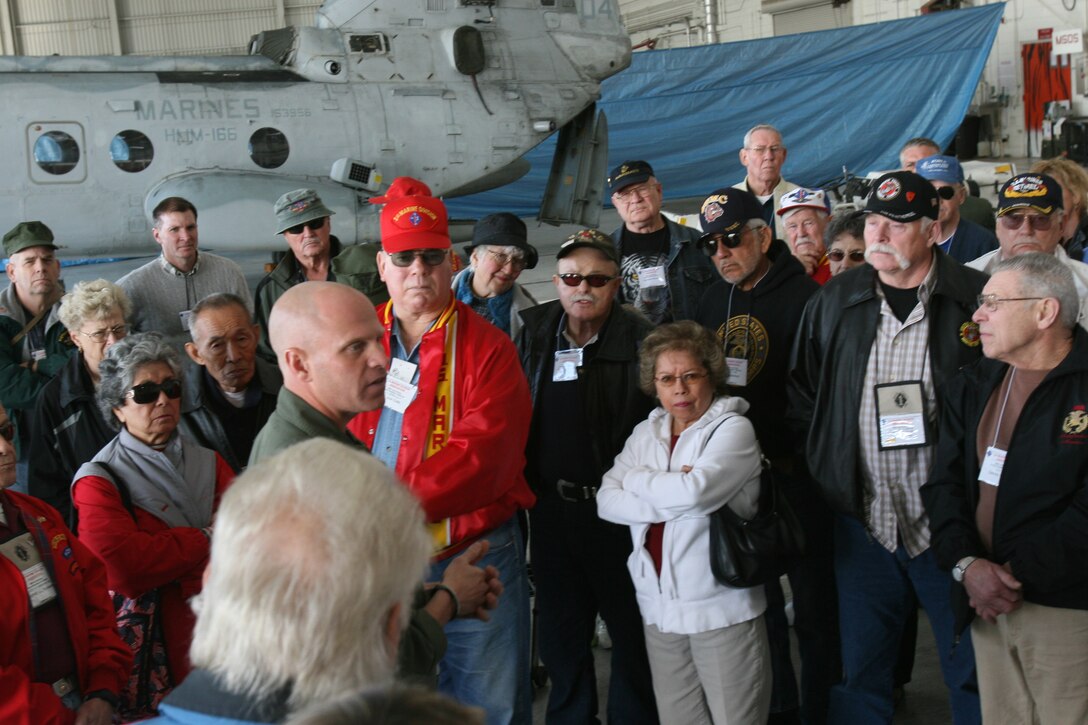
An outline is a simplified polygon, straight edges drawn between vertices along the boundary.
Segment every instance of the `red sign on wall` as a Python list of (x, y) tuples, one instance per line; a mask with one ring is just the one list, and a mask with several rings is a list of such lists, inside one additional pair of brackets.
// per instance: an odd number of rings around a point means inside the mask
[(1053, 33), (1053, 28), (1040, 28), (1037, 32), (1037, 39), (1041, 41), (1051, 40)]

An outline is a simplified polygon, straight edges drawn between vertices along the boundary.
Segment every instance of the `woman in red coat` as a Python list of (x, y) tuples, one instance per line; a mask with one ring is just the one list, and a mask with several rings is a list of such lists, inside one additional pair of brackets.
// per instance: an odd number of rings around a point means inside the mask
[(117, 437), (76, 473), (72, 494), (80, 519), (80, 539), (105, 562), (110, 590), (132, 600), (157, 589), (159, 593), (158, 609), (172, 686), (180, 683), (189, 672), (188, 652), (194, 617), (187, 601), (200, 591), (202, 574), (208, 558), (213, 512), (234, 473), (219, 455), (192, 442), (176, 432), (180, 416), (181, 371), (178, 353), (155, 332), (130, 336), (112, 346), (101, 364), (97, 401), (104, 414), (121, 429)]
[(116, 633), (113, 606), (106, 588), (106, 572), (101, 562), (69, 532), (57, 511), (38, 499), (4, 490), (15, 482), (14, 428), (5, 410), (0, 405), (0, 613), (0, 722), (9, 725), (110, 725), (117, 699), (131, 667), (132, 653)]

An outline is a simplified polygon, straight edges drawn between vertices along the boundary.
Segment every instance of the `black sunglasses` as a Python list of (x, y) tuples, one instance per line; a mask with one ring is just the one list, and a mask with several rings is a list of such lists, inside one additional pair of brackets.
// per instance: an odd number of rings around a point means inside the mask
[(161, 393), (165, 393), (169, 399), (177, 399), (181, 397), (182, 385), (180, 381), (174, 378), (170, 378), (160, 383), (148, 382), (135, 386), (125, 394), (125, 398), (130, 398), (137, 404), (147, 404), (156, 402), (159, 398)]
[(14, 423), (10, 420), (8, 420), (1, 424), (0, 425), (0, 437), (2, 437), (9, 442), (13, 442), (15, 438), (15, 428)]
[(848, 253), (847, 253), (840, 249), (833, 249), (827, 252), (828, 258), (836, 262), (841, 262), (847, 255), (854, 262), (860, 262), (864, 261), (864, 250), (852, 250)]
[(712, 257), (717, 253), (719, 242), (728, 249), (735, 249), (743, 243), (742, 232), (736, 232), (727, 234), (715, 233), (706, 235), (699, 239), (698, 243), (700, 247), (707, 256)]
[(619, 277), (612, 275), (598, 274), (584, 275), (573, 273), (558, 274), (559, 279), (568, 287), (579, 287), (583, 281), (587, 282), (591, 287), (598, 288), (602, 287)]
[(935, 188), (937, 193), (940, 198), (946, 200), (950, 200), (954, 197), (956, 193), (956, 188), (949, 186)]
[(423, 249), (419, 250), (410, 250), (391, 253), (387, 253), (393, 264), (398, 267), (408, 267), (412, 265), (416, 257), (421, 258), (425, 265), (433, 267), (441, 264), (447, 258), (448, 250), (442, 249)]
[(304, 229), (308, 228), (312, 231), (317, 231), (323, 228), (326, 222), (326, 217), (321, 217), (321, 218), (313, 220), (287, 228), (286, 231), (293, 234), (303, 234)]

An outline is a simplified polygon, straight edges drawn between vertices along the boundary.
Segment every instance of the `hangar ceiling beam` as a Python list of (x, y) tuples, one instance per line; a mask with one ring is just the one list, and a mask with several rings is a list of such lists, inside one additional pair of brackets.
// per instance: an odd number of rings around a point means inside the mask
[(276, 27), (279, 28), (286, 26), (285, 7), (284, 0), (274, 0), (274, 7), (276, 22)]
[(108, 0), (106, 2), (109, 18), (109, 28), (110, 40), (113, 54), (119, 56), (123, 53), (119, 23), (118, 0)]

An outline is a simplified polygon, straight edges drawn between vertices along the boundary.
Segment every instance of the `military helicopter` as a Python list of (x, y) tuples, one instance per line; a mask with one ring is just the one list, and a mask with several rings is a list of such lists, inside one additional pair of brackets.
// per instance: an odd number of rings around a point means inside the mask
[(184, 196), (198, 206), (203, 233), (218, 250), (260, 250), (277, 246), (271, 210), (274, 199), (293, 188), (312, 187), (336, 213), (335, 232), (344, 243), (377, 239), (377, 222), (368, 198), (381, 192), (396, 176), (411, 175), (426, 181), (436, 195), (455, 196), (486, 190), (516, 180), (530, 168), (523, 155), (562, 127), (542, 216), (552, 221), (596, 222), (606, 163), (605, 123), (595, 112), (601, 81), (630, 65), (631, 48), (614, 0), (325, 0), (312, 27), (286, 27), (254, 35), (245, 56), (173, 57), (0, 57), (0, 143), (7, 152), (0, 187), (0, 230), (32, 218), (47, 222), (69, 253), (110, 254), (148, 249), (150, 210), (166, 196)]

